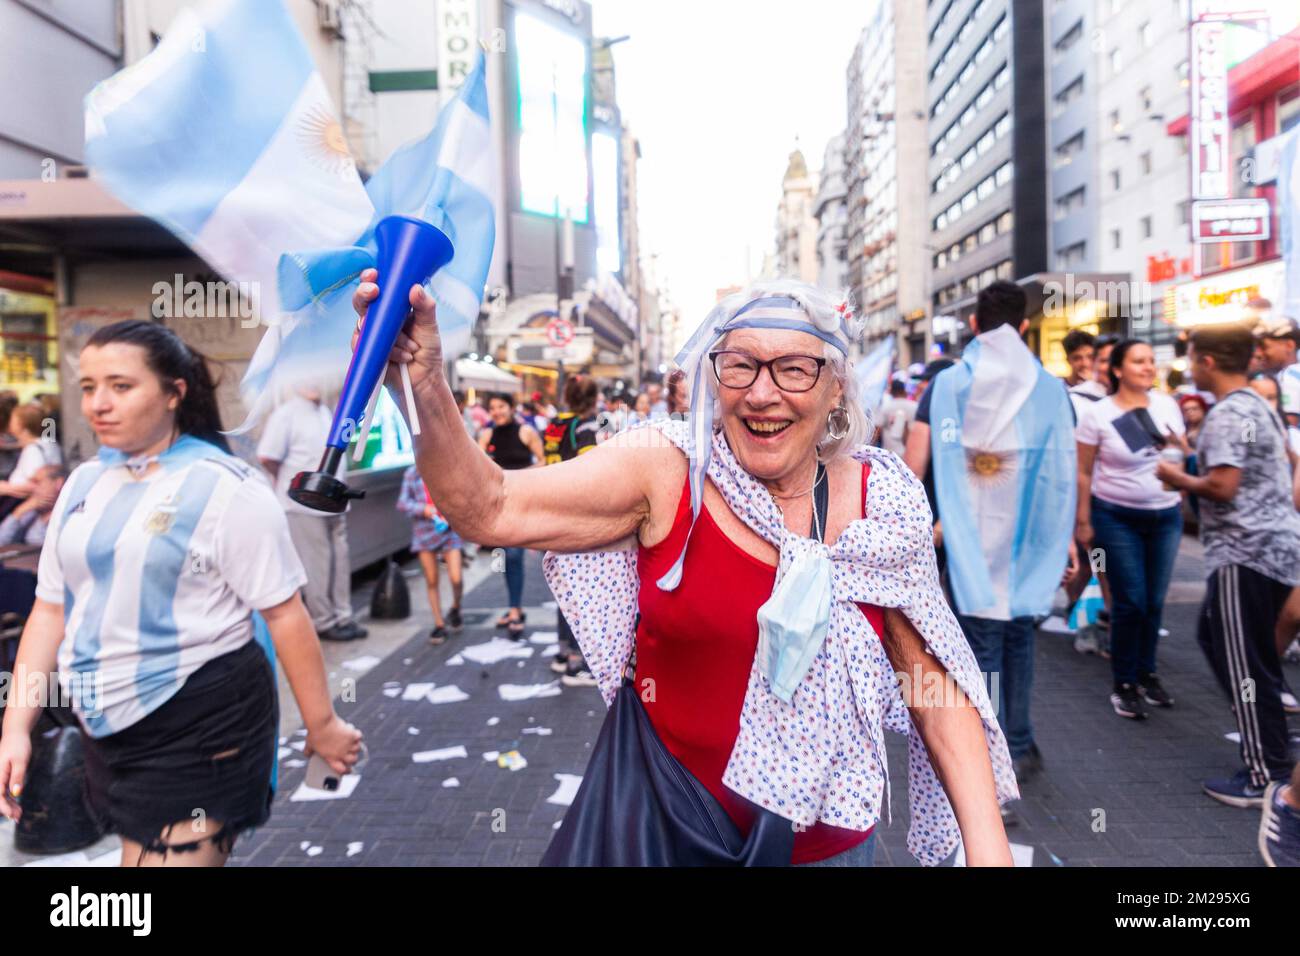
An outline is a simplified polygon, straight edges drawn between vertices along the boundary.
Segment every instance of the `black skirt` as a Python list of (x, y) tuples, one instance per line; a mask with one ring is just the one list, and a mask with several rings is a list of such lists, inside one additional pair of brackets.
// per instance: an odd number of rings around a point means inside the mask
[(193, 673), (170, 699), (136, 723), (104, 738), (86, 738), (86, 780), (89, 805), (105, 829), (155, 852), (183, 852), (204, 846), (210, 840), (227, 853), (241, 833), (270, 819), (271, 777), (277, 751), (278, 695), (270, 663), (261, 647), (252, 639), (241, 648), (208, 661)]

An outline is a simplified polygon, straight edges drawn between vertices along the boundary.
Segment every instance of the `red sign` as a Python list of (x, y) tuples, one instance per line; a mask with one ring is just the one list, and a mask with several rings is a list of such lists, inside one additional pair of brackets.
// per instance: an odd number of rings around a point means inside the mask
[(573, 324), (560, 316), (549, 321), (545, 329), (547, 342), (551, 345), (557, 347), (562, 347), (570, 343), (573, 339), (575, 334)]
[(1193, 270), (1192, 259), (1188, 257), (1177, 259), (1167, 255), (1147, 257), (1147, 281), (1153, 283), (1173, 279), (1180, 275), (1192, 275)]

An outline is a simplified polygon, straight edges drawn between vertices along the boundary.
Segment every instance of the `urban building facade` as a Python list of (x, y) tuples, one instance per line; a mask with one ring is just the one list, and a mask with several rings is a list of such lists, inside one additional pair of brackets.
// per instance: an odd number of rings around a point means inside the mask
[(839, 134), (829, 141), (825, 151), (814, 208), (814, 217), (817, 222), (817, 286), (833, 293), (844, 291), (847, 280), (847, 210), (844, 159), (844, 136)]
[(817, 252), (818, 226), (814, 214), (817, 188), (816, 175), (809, 171), (802, 151), (797, 148), (790, 154), (782, 182), (782, 198), (778, 207), (777, 220), (776, 267), (780, 276), (815, 284), (817, 277)]

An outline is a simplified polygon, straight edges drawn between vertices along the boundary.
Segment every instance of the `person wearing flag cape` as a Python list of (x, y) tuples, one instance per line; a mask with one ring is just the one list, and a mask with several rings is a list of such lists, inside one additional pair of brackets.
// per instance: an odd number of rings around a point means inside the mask
[[(626, 431), (585, 455), (544, 469), (502, 471), (468, 439), (443, 371), (443, 349), (434, 301), (420, 285), (408, 290), (412, 312), (390, 355), (386, 386), (402, 388), (401, 365), (408, 371), (421, 430), (415, 440), (416, 464), (440, 513), (471, 539), (546, 550), (545, 574), (607, 704), (612, 700), (635, 648), (635, 677), (656, 732), (672, 755), (712, 793), (742, 830), (759, 807), (792, 821), (797, 831), (790, 863), (870, 865), (876, 823), (889, 813), (889, 784), (883, 737), (885, 727), (909, 736), (910, 850), (924, 864), (939, 864), (961, 844), (973, 865), (1011, 865), (998, 804), (1018, 797), (1010, 759), (976, 661), (940, 591), (931, 539), (931, 517), (922, 488), (896, 455), (867, 445), (872, 427), (858, 402), (848, 347), (861, 327), (851, 311), (805, 283), (771, 280), (724, 299), (705, 319), (676, 360), (686, 375), (691, 400), (689, 421), (653, 421)], [(352, 300), (362, 317), (384, 278), (369, 268)]]

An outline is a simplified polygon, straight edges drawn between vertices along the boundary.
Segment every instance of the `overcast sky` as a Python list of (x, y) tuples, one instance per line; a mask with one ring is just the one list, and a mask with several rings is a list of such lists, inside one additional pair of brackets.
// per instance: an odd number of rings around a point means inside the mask
[(593, 0), (595, 36), (631, 36), (614, 48), (618, 101), (624, 118), (642, 142), (638, 202), (643, 251), (659, 253), (658, 266), (683, 314), (683, 332), (690, 332), (714, 303), (715, 289), (745, 281), (747, 248), (756, 273), (764, 252), (773, 247), (781, 180), (796, 137), (811, 169), (820, 169), (827, 139), (844, 129), (846, 118), (846, 71), (852, 50), (873, 4), (867, 0), (803, 0), (799, 4), (768, 0)]

